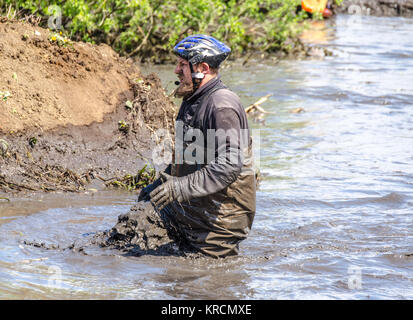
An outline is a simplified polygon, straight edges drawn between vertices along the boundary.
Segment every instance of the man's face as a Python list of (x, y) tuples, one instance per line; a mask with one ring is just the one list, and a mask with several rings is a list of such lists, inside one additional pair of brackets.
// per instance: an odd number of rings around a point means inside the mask
[(178, 59), (176, 67), (174, 72), (177, 74), (180, 82), (180, 84), (178, 88), (175, 93), (175, 96), (180, 97), (184, 97), (190, 95), (193, 91), (193, 85), (191, 72), (190, 68), (189, 63), (188, 61), (179, 57), (178, 58)]

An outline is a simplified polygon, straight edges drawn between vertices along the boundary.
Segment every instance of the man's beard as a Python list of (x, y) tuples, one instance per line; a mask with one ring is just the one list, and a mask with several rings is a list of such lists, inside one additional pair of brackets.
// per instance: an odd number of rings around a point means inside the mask
[(178, 98), (184, 98), (192, 94), (193, 92), (193, 83), (191, 82), (189, 83), (185, 82), (181, 82), (179, 86), (174, 93), (174, 96)]

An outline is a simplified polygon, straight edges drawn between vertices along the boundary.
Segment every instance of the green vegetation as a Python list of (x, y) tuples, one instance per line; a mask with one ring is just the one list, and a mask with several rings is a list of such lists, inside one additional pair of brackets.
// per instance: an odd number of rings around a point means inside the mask
[(3, 91), (5, 92), (0, 91), (0, 100), (5, 101), (7, 101), (8, 98), (12, 96), (11, 95), (9, 91)]
[(29, 140), (29, 144), (33, 149), (34, 147), (37, 143), (38, 141), (36, 137), (31, 137)]
[(150, 167), (148, 169), (146, 164), (135, 176), (130, 174), (126, 175), (121, 179), (108, 182), (105, 186), (111, 186), (117, 188), (121, 188), (130, 191), (143, 188), (150, 184), (154, 181), (156, 176), (156, 172), (154, 168)]
[(129, 100), (127, 100), (125, 104), (125, 108), (128, 110), (132, 110), (133, 108), (133, 103)]
[(120, 120), (118, 123), (118, 127), (119, 131), (123, 132), (124, 133), (128, 133), (129, 131), (129, 126), (124, 120)]
[[(43, 27), (61, 24), (59, 31), (54, 36), (59, 45), (64, 45), (68, 41), (64, 34), (71, 39), (95, 43), (107, 43), (122, 55), (135, 56), (144, 61), (162, 62), (171, 58), (170, 51), (177, 41), (188, 35), (200, 33), (210, 34), (230, 45), (233, 51), (233, 58), (252, 51), (272, 52), (280, 50), (289, 51), (293, 49), (297, 36), (302, 30), (302, 22), (308, 15), (304, 12), (295, 12), (301, 0), (135, 0), (69, 0), (65, 1), (41, 0), (0, 0), (0, 14), (12, 18), (30, 16)], [(335, 4), (341, 4), (342, 0), (334, 0)], [(320, 18), (319, 14), (314, 18)]]
[(10, 18), (30, 15), (43, 26), (47, 27), (51, 19), (56, 25), (60, 20), (55, 18), (61, 11), (62, 32), (71, 39), (97, 43), (106, 42), (122, 55), (136, 56), (143, 60), (162, 62), (171, 57), (170, 50), (177, 41), (190, 34), (203, 33), (212, 35), (229, 44), (233, 51), (233, 58), (249, 51), (260, 51), (271, 52), (279, 50), (291, 50), (295, 43), (287, 39), (295, 39), (301, 29), (299, 22), (305, 18), (304, 12), (296, 13), (296, 8), (300, 0), (184, 0), (106, 0), (102, 1), (90, 0), (51, 1), (45, 0), (0, 0), (0, 13)]
[(49, 36), (49, 41), (53, 43), (55, 43), (59, 46), (65, 46), (70, 45), (72, 44), (70, 40), (65, 36), (64, 36), (62, 32), (56, 33), (58, 32), (51, 32)]

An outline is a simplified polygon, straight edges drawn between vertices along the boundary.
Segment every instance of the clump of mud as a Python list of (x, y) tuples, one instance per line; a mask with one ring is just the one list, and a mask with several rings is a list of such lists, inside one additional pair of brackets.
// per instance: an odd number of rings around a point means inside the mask
[(60, 244), (47, 244), (43, 242), (24, 240), (22, 244), (48, 250), (69, 250), (88, 255), (91, 249), (102, 248), (114, 249), (127, 256), (139, 256), (146, 255), (183, 257), (192, 259), (206, 257), (206, 256), (199, 252), (188, 243), (176, 224), (166, 211), (159, 211), (153, 206), (151, 202), (145, 202), (141, 201), (136, 203), (128, 212), (119, 216), (116, 224), (109, 230), (103, 232), (99, 232), (90, 237), (78, 239), (70, 245), (66, 247), (61, 247)]
[(145, 254), (158, 255), (165, 255), (186, 256), (195, 254), (196, 250), (190, 247), (180, 232), (178, 228), (170, 218), (165, 211), (159, 211), (149, 202), (141, 202), (136, 203), (129, 212), (118, 217), (118, 222), (110, 231), (96, 235), (94, 241), (102, 247), (107, 247), (119, 250), (128, 255), (140, 256)]

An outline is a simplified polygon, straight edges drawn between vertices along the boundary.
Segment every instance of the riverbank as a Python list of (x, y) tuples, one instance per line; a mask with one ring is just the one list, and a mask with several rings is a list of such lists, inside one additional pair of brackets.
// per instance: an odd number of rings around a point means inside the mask
[(0, 192), (7, 193), (45, 191), (80, 191), (91, 186), (95, 189), (104, 188), (130, 174), (137, 174), (152, 158), (151, 153), (155, 144), (153, 134), (157, 128), (170, 128), (175, 115), (175, 107), (166, 95), (157, 75), (142, 76), (138, 68), (117, 54), (107, 45), (94, 45), (71, 41), (46, 29), (26, 23), (3, 18), (0, 22), (0, 82), (1, 106), (0, 121)]
[(337, 13), (358, 14), (366, 15), (387, 16), (396, 16), (413, 17), (413, 0), (348, 0), (344, 0), (341, 5), (334, 9)]

